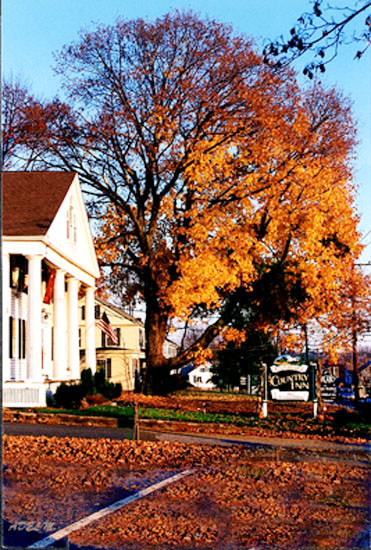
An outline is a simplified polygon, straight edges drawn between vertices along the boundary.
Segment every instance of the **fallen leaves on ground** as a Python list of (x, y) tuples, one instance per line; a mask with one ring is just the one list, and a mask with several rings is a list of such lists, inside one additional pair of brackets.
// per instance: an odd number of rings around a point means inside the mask
[(174, 394), (167, 397), (136, 394), (129, 392), (124, 392), (116, 402), (120, 405), (132, 404), (135, 399), (139, 406), (144, 408), (167, 409), (181, 411), (235, 415), (237, 422), (225, 423), (195, 421), (189, 422), (152, 419), (141, 418), (144, 427), (172, 431), (200, 433), (215, 433), (238, 434), (271, 437), (285, 437), (297, 439), (309, 437), (313, 439), (336, 441), (347, 443), (367, 443), (367, 437), (362, 433), (358, 435), (353, 426), (353, 431), (345, 428), (336, 426), (331, 415), (344, 411), (344, 407), (334, 404), (326, 404), (328, 412), (324, 422), (313, 419), (313, 402), (268, 402), (269, 414), (267, 418), (258, 420), (258, 411), (262, 407), (256, 398), (242, 394), (227, 395), (205, 392), (201, 395)]
[(92, 548), (138, 549), (147, 550), (157, 548), (185, 549), (260, 548), (273, 548), (281, 550), (327, 547), (351, 548), (355, 536), (367, 522), (367, 464), (342, 461), (338, 463), (313, 455), (310, 461), (305, 452), (291, 451), (281, 455), (282, 460), (275, 459), (264, 449), (252, 449), (241, 446), (215, 447), (169, 442), (144, 442), (5, 435), (3, 451), (4, 477), (4, 518), (11, 523), (22, 521), (33, 522), (48, 521), (60, 528), (134, 492), (187, 468), (194, 468), (193, 474), (70, 535), (70, 542)]

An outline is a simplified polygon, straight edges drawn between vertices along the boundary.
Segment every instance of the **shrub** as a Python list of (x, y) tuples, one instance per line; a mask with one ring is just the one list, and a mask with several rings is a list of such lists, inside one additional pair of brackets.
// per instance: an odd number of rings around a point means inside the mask
[[(81, 400), (87, 397), (87, 401), (92, 404), (99, 404), (109, 400), (115, 399), (121, 396), (123, 386), (119, 383), (108, 382), (105, 377), (105, 369), (99, 369), (93, 376), (91, 369), (84, 369), (81, 373), (81, 380), (79, 384), (69, 385), (64, 382), (57, 388), (54, 398), (56, 407), (63, 408), (78, 409), (81, 405)], [(49, 404), (52, 404), (51, 399)]]
[(95, 373), (93, 377), (93, 383), (97, 393), (102, 393), (102, 389), (103, 391), (106, 383), (105, 369), (103, 368), (99, 368)]
[(84, 391), (80, 384), (74, 385), (67, 385), (66, 383), (62, 383), (57, 389), (54, 397), (57, 407), (61, 408), (72, 409), (78, 409), (84, 396), (85, 396)]
[(361, 420), (361, 414), (357, 411), (353, 411), (345, 408), (341, 408), (335, 412), (334, 417), (334, 425), (340, 428), (344, 428), (348, 426), (346, 425), (353, 424), (358, 424)]
[(102, 388), (102, 393), (106, 398), (111, 400), (120, 397), (122, 392), (122, 386), (120, 383), (116, 383), (106, 382), (106, 383), (103, 389)]
[(104, 396), (108, 399), (114, 399), (120, 397), (122, 390), (122, 385), (119, 383), (113, 383), (106, 380), (105, 371), (104, 369), (98, 369), (94, 375), (94, 383), (96, 391)]
[(360, 402), (358, 405), (358, 410), (362, 421), (370, 424), (371, 420), (371, 402)]
[(104, 403), (108, 400), (103, 395), (99, 394), (91, 394), (86, 396), (86, 400), (89, 406), (90, 405), (99, 405)]
[(175, 391), (183, 390), (189, 387), (190, 387), (190, 385), (186, 377), (180, 374), (176, 374), (174, 375), (170, 375), (169, 382), (169, 389), (168, 393)]
[(81, 373), (81, 380), (80, 384), (84, 391), (86, 392), (85, 395), (91, 395), (95, 393), (95, 387), (94, 380), (91, 369), (89, 368), (87, 369), (83, 369)]
[(56, 401), (54, 396), (51, 390), (47, 390), (46, 395), (46, 403), (48, 407), (55, 407), (56, 405)]

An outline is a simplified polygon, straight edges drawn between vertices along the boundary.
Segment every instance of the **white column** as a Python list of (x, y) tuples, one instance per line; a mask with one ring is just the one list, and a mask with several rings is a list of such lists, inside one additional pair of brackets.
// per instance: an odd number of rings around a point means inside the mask
[(2, 355), (2, 360), (3, 382), (10, 380), (10, 370), (9, 347), (9, 328), (10, 306), (11, 300), (10, 277), (10, 258), (9, 254), (3, 254), (2, 261), (2, 267), (3, 271), (2, 275), (3, 279), (2, 314), (2, 340), (3, 344)]
[(44, 310), (43, 314), (42, 325), (42, 354), (43, 374), (50, 378), (52, 377), (52, 369), (51, 365), (52, 357), (52, 346), (51, 329), (50, 314)]
[(96, 360), (95, 337), (95, 312), (94, 291), (94, 287), (87, 287), (86, 291), (85, 302), (85, 331), (86, 361), (86, 368), (90, 368), (93, 374), (96, 372)]
[(53, 355), (53, 376), (56, 380), (60, 380), (62, 381), (67, 379), (67, 351), (66, 328), (66, 315), (65, 292), (65, 272), (60, 269), (56, 269), (56, 274), (54, 286), (54, 322)]
[(41, 277), (41, 265), (42, 255), (31, 255), (27, 256), (28, 262), (28, 304), (27, 327), (27, 349), (26, 353), (27, 361), (27, 380), (42, 381), (42, 316)]
[(72, 379), (80, 379), (79, 353), (78, 324), (78, 280), (72, 276), (67, 279), (68, 285), (68, 364), (70, 368), (70, 375)]

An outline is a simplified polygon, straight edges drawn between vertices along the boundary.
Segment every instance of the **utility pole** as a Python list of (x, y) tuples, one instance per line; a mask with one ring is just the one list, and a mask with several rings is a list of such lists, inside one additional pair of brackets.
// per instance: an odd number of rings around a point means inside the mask
[[(353, 276), (352, 285), (352, 292), (351, 296), (352, 304), (352, 352), (353, 380), (354, 392), (355, 404), (357, 405), (360, 399), (359, 390), (358, 356), (357, 349), (358, 338), (357, 323), (356, 300), (354, 285), (354, 278)], [(371, 266), (371, 262), (366, 263), (354, 263), (352, 269), (354, 275), (355, 266)]]
[(304, 335), (305, 341), (305, 361), (308, 366), (309, 366), (310, 362), (309, 351), (308, 330), (307, 323), (306, 322), (303, 326)]
[(353, 324), (352, 335), (352, 353), (353, 375), (353, 379), (354, 391), (355, 403), (358, 404), (360, 399), (359, 392), (359, 382), (358, 365), (357, 342), (357, 338), (358, 334)]

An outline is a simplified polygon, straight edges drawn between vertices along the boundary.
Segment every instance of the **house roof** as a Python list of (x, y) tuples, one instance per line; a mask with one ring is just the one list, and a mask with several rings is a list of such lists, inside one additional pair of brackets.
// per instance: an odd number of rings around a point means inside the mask
[(3, 206), (3, 236), (42, 236), (46, 234), (59, 208), (69, 189), (76, 174), (75, 172), (59, 172), (55, 171), (45, 172), (10, 172), (3, 172), (2, 176)]
[(189, 365), (182, 367), (180, 370), (181, 375), (186, 376), (196, 368), (195, 365)]
[(142, 321), (127, 313), (123, 310), (112, 304), (100, 298), (96, 297), (95, 300), (98, 303), (112, 310), (117, 314), (122, 317), (142, 327), (145, 325), (142, 322)]

